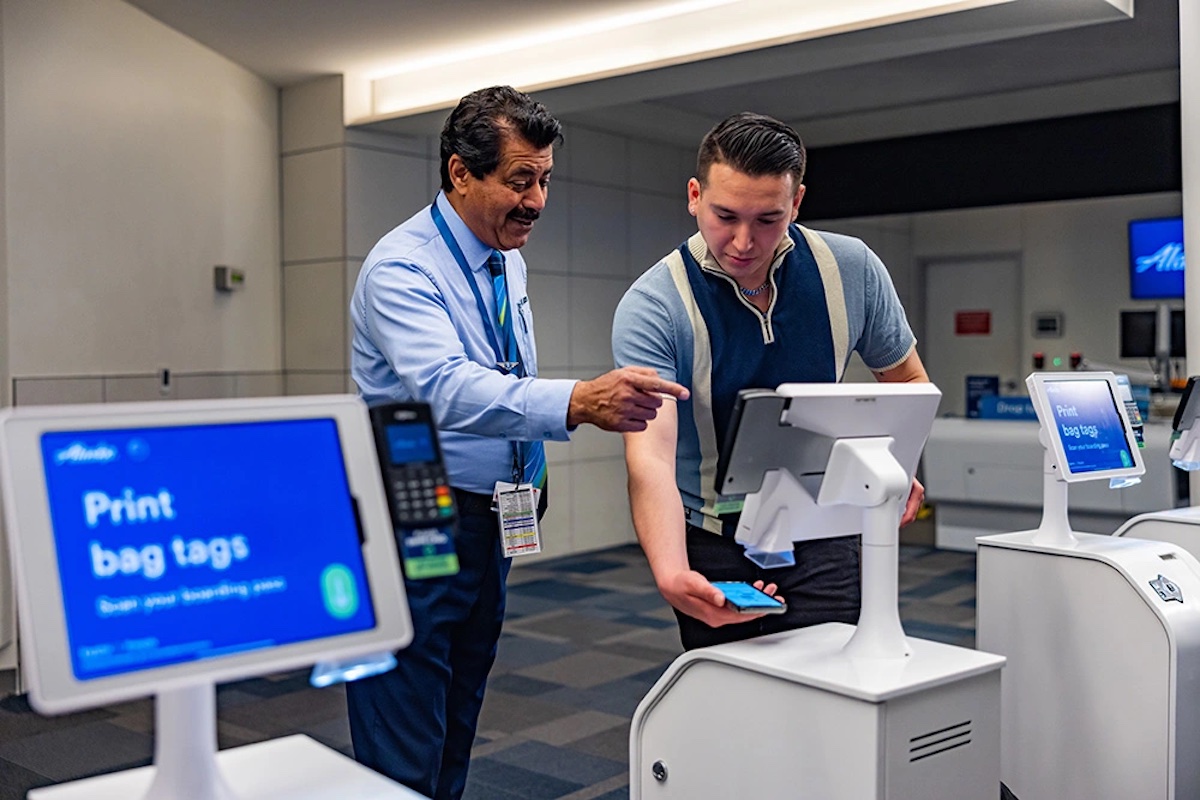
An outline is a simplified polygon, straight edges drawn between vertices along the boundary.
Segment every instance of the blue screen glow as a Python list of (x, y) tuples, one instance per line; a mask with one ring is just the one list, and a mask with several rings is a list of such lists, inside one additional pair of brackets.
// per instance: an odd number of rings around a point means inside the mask
[(1044, 387), (1057, 434), (1062, 443), (1068, 470), (1074, 474), (1080, 474), (1133, 467), (1135, 462), (1129, 448), (1124, 425), (1108, 382), (1099, 380), (1046, 381)]
[(1131, 295), (1132, 299), (1155, 299), (1184, 298), (1184, 273), (1185, 263), (1182, 217), (1169, 218), (1131, 221), (1129, 225)]
[(392, 464), (399, 465), (414, 463), (429, 463), (437, 460), (429, 427), (423, 423), (394, 423), (386, 426), (385, 430), (389, 448), (389, 453)]
[(358, 527), (335, 422), (331, 418), (282, 421), (50, 433), (42, 435), (41, 445), (74, 676), (83, 680), (371, 629), (376, 625), (364, 569)]

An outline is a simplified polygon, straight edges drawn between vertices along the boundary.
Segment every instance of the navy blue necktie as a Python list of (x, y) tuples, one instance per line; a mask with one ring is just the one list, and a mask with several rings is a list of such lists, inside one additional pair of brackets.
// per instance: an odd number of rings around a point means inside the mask
[[(517, 343), (508, 296), (504, 268), (504, 255), (500, 252), (494, 249), (488, 259), (488, 267), (492, 280), (503, 351), (504, 366), (508, 371), (523, 377), (525, 373)], [(547, 471), (544, 443), (540, 441), (522, 442), (521, 451), (523, 471), (522, 480), (540, 489), (545, 488)]]

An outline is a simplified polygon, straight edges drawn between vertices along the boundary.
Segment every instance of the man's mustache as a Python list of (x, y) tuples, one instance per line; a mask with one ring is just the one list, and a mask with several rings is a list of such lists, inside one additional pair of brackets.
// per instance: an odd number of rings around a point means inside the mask
[(511, 218), (518, 221), (527, 222), (533, 222), (539, 219), (540, 215), (539, 211), (531, 209), (516, 209), (508, 215)]

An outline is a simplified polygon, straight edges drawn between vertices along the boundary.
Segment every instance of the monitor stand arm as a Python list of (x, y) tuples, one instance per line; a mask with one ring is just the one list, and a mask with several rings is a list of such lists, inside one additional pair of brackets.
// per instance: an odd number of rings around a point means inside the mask
[(1071, 546), (1078, 542), (1071, 529), (1068, 514), (1068, 483), (1060, 479), (1060, 473), (1044, 427), (1039, 433), (1039, 439), (1044, 449), (1043, 486), (1043, 515), (1032, 541), (1038, 544), (1052, 546)]
[(209, 683), (159, 693), (155, 699), (155, 777), (143, 800), (238, 800), (219, 770), (216, 759), (217, 740), (216, 731), (216, 687)]
[(817, 500), (820, 505), (846, 504), (863, 507), (862, 562), (862, 605), (857, 627), (845, 649), (846, 655), (854, 657), (895, 659), (912, 655), (898, 614), (898, 543), (901, 512), (911, 489), (911, 481), (891, 452), (892, 437), (872, 437), (856, 439), (840, 439), (834, 444)]

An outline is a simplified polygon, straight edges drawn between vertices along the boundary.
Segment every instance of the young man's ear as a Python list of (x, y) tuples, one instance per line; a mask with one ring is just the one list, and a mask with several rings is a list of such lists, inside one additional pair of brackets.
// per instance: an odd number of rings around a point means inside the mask
[(806, 188), (802, 183), (798, 188), (792, 204), (793, 209), (792, 220), (795, 221), (798, 217), (798, 210), (805, 194)]
[(697, 178), (692, 177), (688, 182), (687, 187), (687, 195), (688, 201), (687, 206), (689, 213), (693, 216), (697, 216), (699, 199), (701, 188)]

